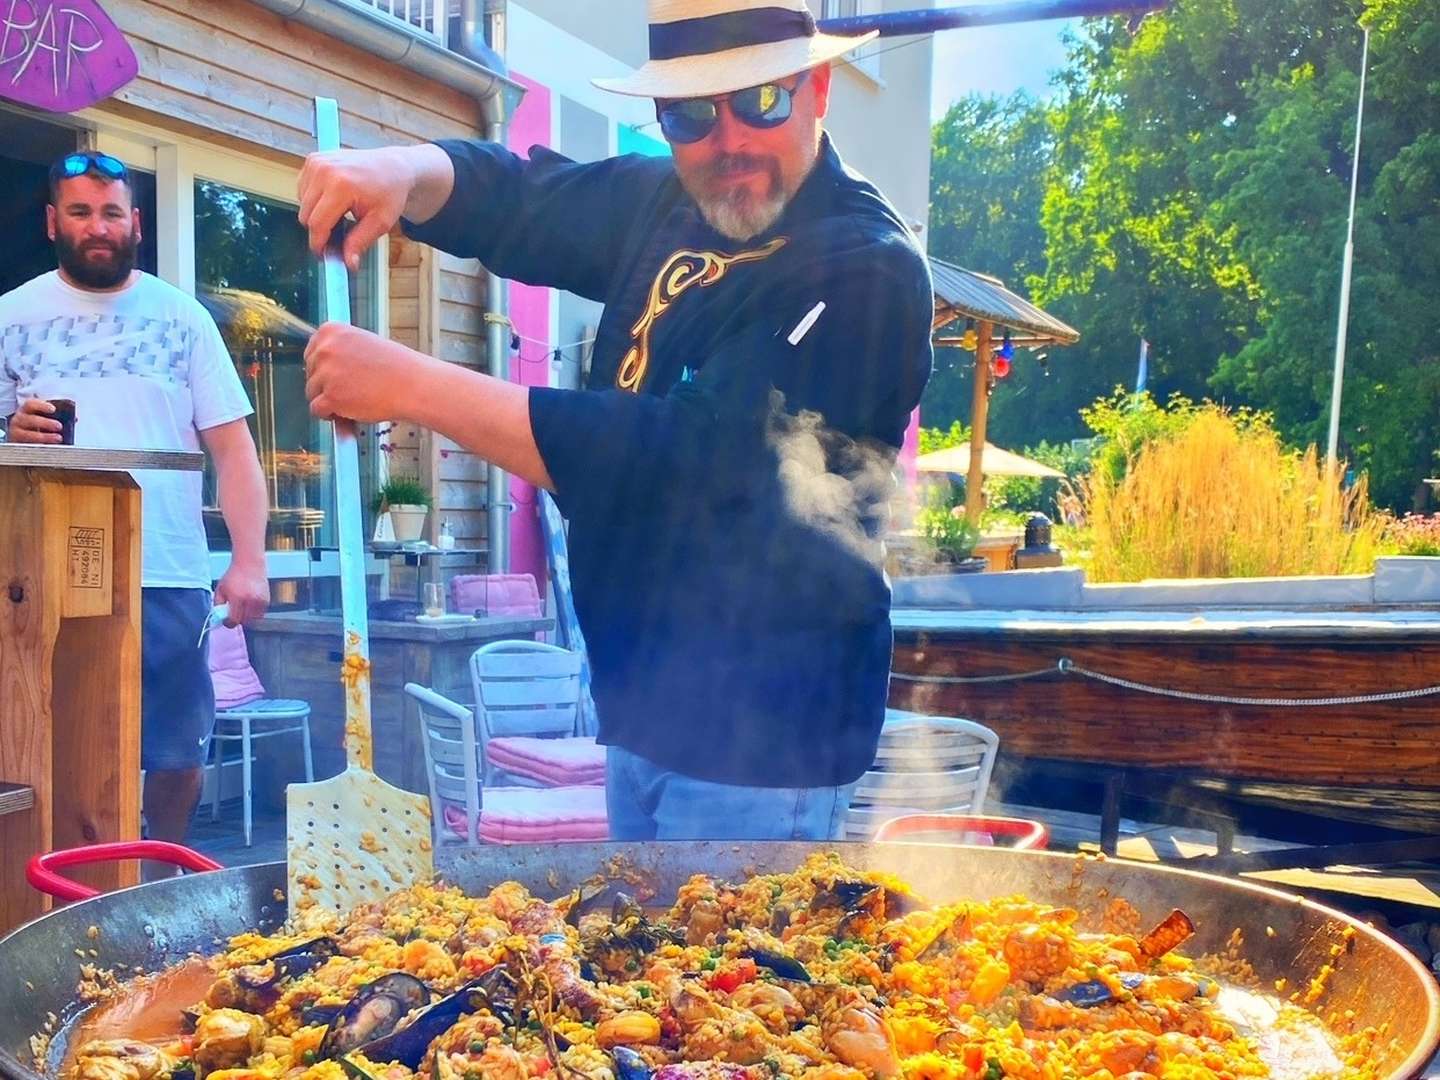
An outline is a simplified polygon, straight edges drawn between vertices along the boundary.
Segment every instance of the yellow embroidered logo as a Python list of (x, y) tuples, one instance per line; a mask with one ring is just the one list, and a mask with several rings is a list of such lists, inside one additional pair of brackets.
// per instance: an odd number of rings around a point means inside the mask
[(616, 388), (637, 393), (649, 366), (651, 335), (655, 324), (678, 298), (694, 286), (707, 287), (722, 279), (734, 265), (766, 259), (786, 245), (786, 238), (780, 237), (772, 240), (761, 249), (725, 255), (714, 252), (679, 251), (670, 257), (655, 278), (645, 312), (632, 328), (632, 339), (635, 343), (621, 362), (616, 379)]

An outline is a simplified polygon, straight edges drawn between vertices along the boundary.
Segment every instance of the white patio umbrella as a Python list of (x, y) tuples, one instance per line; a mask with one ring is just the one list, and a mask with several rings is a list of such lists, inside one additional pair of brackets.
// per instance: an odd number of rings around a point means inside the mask
[[(1065, 474), (1051, 467), (985, 442), (981, 462), (983, 474), (989, 476), (1013, 476), (1043, 478), (1063, 478)], [(916, 469), (921, 472), (930, 473), (968, 475), (970, 466), (971, 446), (966, 444), (947, 448), (919, 456), (916, 460)]]

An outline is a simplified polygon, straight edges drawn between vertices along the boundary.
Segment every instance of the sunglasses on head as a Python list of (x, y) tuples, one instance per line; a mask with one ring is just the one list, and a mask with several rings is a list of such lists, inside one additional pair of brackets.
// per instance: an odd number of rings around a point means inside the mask
[(682, 99), (657, 105), (657, 116), (663, 133), (668, 141), (678, 144), (689, 144), (704, 140), (718, 124), (720, 102), (728, 102), (733, 115), (747, 126), (758, 129), (771, 129), (784, 124), (792, 115), (794, 97), (808, 78), (808, 73), (802, 73), (794, 88), (790, 88), (774, 83), (768, 83), (713, 98)]
[(57, 170), (59, 177), (69, 179), (85, 175), (93, 171), (111, 180), (124, 180), (127, 176), (127, 168), (120, 160), (110, 155), (96, 152), (76, 152), (65, 157), (60, 163)]

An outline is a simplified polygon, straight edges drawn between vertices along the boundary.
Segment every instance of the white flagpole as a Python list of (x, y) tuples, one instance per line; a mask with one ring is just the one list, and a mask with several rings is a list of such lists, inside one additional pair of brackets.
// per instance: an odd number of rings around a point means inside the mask
[(1334, 364), (1327, 447), (1327, 465), (1332, 471), (1337, 464), (1340, 415), (1351, 291), (1354, 248), (1354, 232), (1368, 57), (1369, 27), (1364, 30), (1360, 92), (1358, 105), (1346, 241), (1344, 253)]

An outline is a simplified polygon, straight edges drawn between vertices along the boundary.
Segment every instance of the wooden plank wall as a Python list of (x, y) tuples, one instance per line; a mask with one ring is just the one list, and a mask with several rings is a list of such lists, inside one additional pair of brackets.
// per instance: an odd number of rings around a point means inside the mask
[[(108, 0), (106, 7), (137, 53), (140, 75), (104, 106), (109, 111), (213, 139), (219, 144), (296, 165), (312, 148), (313, 97), (320, 95), (335, 97), (341, 106), (343, 143), (358, 148), (411, 143), (446, 137), (476, 137), (483, 129), (480, 107), (472, 98), (242, 0)], [(478, 262), (439, 255), (394, 233), (390, 259), (390, 334), (395, 340), (451, 362), (484, 368), (485, 279)], [(402, 426), (392, 433), (391, 472), (419, 475), (432, 484), (437, 510), (429, 524), (433, 540), (442, 519), (449, 518), (461, 547), (485, 546), (485, 470), (482, 462), (447, 441)]]
[(115, 95), (115, 101), (284, 155), (303, 155), (313, 148), (312, 121), (314, 96), (336, 97), (342, 111), (342, 134), (346, 146), (367, 147), (416, 142), (443, 137), (470, 137), (482, 130), (479, 104), (469, 97), (243, 0), (107, 0), (105, 7), (134, 48), (141, 68), (138, 77)]

